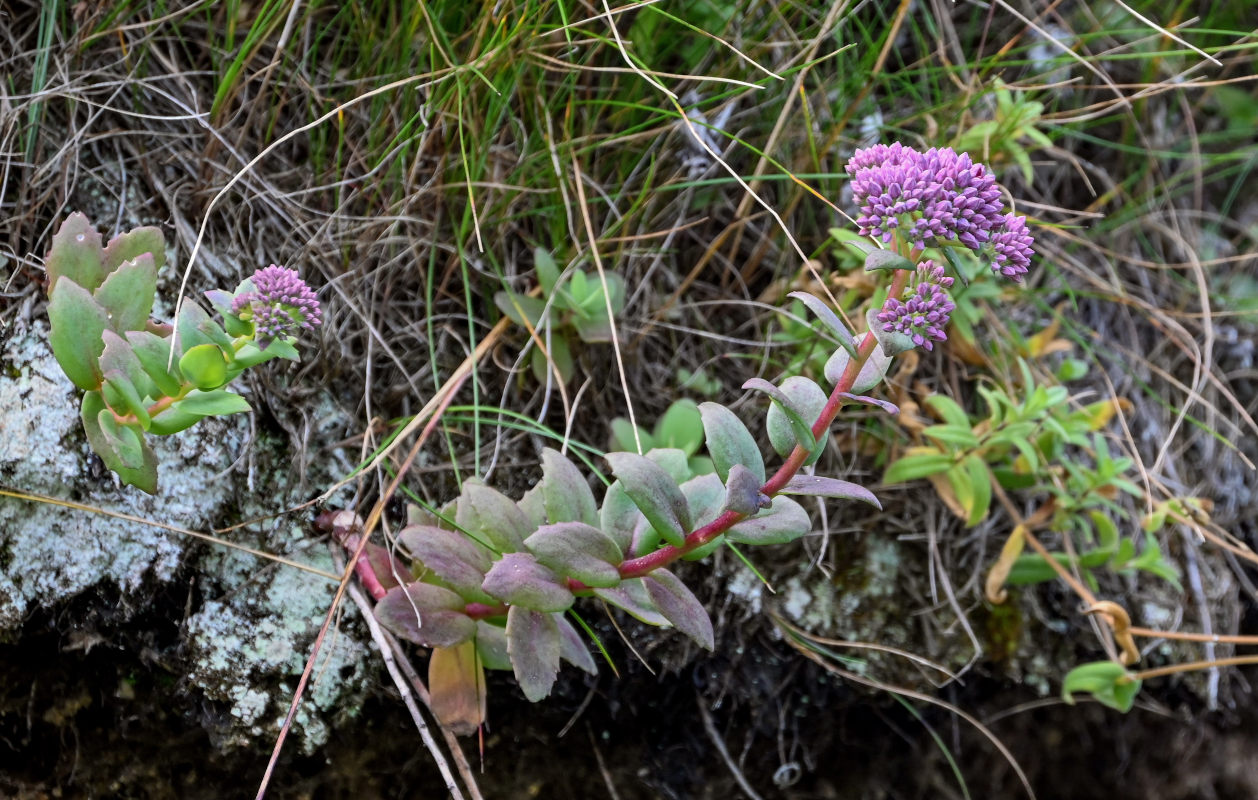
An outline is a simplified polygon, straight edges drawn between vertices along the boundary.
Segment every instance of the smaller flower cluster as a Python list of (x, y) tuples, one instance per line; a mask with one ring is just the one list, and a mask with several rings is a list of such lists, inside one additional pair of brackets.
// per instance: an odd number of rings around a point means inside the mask
[(256, 271), (250, 280), (254, 290), (242, 292), (232, 300), (231, 312), (254, 323), (258, 343), (265, 347), (271, 340), (296, 336), (301, 329), (309, 330), (321, 323), (321, 311), (319, 302), (314, 292), (299, 276), (295, 270), (273, 265)]
[(942, 267), (928, 259), (919, 264), (916, 273), (918, 281), (907, 299), (889, 298), (877, 316), (885, 332), (897, 332), (909, 336), (915, 345), (929, 351), (933, 349), (933, 343), (946, 340), (944, 329), (955, 306), (945, 289), (952, 287), (953, 279), (944, 276)]
[(992, 174), (983, 165), (974, 163), (968, 154), (958, 154), (950, 148), (932, 148), (924, 153), (897, 143), (857, 150), (845, 168), (852, 177), (852, 190), (862, 213), (857, 220), (861, 235), (873, 235), (890, 244), (897, 231), (914, 249), (955, 241), (986, 258), (994, 272), (1018, 280), (1028, 269), (1033, 240), (1026, 229), (1025, 218), (1003, 213), (1000, 191)]

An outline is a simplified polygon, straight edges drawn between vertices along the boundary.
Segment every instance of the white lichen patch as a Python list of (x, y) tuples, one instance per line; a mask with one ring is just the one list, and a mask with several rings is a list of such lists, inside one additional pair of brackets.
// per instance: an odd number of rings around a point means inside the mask
[[(110, 473), (95, 474), (78, 413), (79, 393), (62, 373), (47, 344), (47, 327), (38, 322), (29, 330), (17, 332), (4, 349), (2, 365), (10, 378), (0, 382), (0, 481), (17, 490), (77, 502), (85, 506), (182, 527), (204, 527), (229, 497), (229, 484), (217, 477), (230, 465), (243, 445), (243, 422), (209, 421), (180, 436), (153, 439), (159, 462), (159, 493), (155, 498), (130, 487), (120, 488)], [(33, 606), (51, 604), (109, 581), (127, 593), (137, 590), (146, 579), (170, 580), (188, 543), (177, 534), (150, 525), (101, 513), (5, 497), (0, 503), (0, 551), (8, 568), (0, 582), (0, 632), (16, 628)]]
[[(195, 658), (189, 679), (210, 697), (230, 704), (231, 715), (239, 722), (239, 729), (225, 737), (224, 744), (243, 745), (259, 735), (274, 736), (286, 711), (291, 692), (303, 670), (335, 592), (335, 584), (323, 578), (291, 568), (270, 568), (259, 576), (255, 562), (253, 574), (242, 577), (241, 586), (229, 587), (221, 599), (209, 602), (186, 622)], [(369, 653), (355, 633), (339, 625), (325, 639), (303, 701), (319, 713), (299, 713), (296, 726), (308, 753), (325, 741), (329, 730), (322, 716), (330, 712), (353, 712), (363, 687)], [(302, 559), (329, 571), (332, 567), (329, 557)], [(254, 723), (266, 719), (265, 730)], [(268, 701), (259, 701), (259, 691)]]

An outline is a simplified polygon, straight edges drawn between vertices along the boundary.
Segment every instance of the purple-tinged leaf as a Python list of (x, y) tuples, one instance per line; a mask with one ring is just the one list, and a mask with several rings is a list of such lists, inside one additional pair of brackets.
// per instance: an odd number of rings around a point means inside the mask
[(461, 533), (430, 526), (414, 525), (403, 528), (397, 535), (399, 541), (423, 566), (466, 600), (492, 604), (496, 601), (481, 588), (492, 563), (490, 554), (482, 547)]
[(105, 407), (98, 415), (98, 423), (101, 433), (123, 466), (130, 469), (137, 469), (143, 466), (142, 438), (138, 430), (131, 425), (120, 424), (112, 411)]
[(730, 471), (725, 488), (725, 497), (724, 508), (737, 513), (752, 516), (758, 513), (763, 507), (762, 500), (761, 484), (750, 471), (740, 465), (735, 465)]
[(708, 650), (714, 650), (714, 635), (711, 621), (704, 607), (689, 589), (674, 575), (666, 569), (658, 569), (643, 578), (647, 591), (655, 605), (669, 622), (681, 632), (689, 636), (702, 647)]
[(559, 630), (554, 615), (514, 605), (508, 612), (506, 631), (508, 650), (515, 676), (526, 697), (532, 702), (537, 702), (549, 695), (560, 665), (561, 647)]
[(156, 397), (157, 388), (144, 370), (140, 361), (130, 343), (109, 329), (102, 332), (102, 340), (105, 344), (99, 362), (102, 372), (106, 374), (113, 372), (120, 373), (135, 387), (140, 396)]
[(574, 596), (559, 576), (538, 562), (533, 555), (526, 553), (508, 553), (495, 563), (487, 573), (481, 588), (490, 595), (514, 606), (520, 606), (538, 611), (549, 612), (564, 611), (574, 603)]
[(893, 270), (903, 270), (910, 271), (915, 269), (916, 265), (911, 261), (893, 250), (884, 249), (870, 251), (866, 257), (864, 267), (866, 271)]
[(755, 545), (788, 543), (811, 531), (812, 524), (807, 512), (797, 503), (789, 498), (779, 496), (773, 499), (772, 507), (755, 516), (737, 523), (728, 531), (727, 536), (730, 541)]
[(106, 277), (103, 283), (94, 293), (94, 298), (106, 311), (109, 316), (111, 329), (121, 334), (130, 331), (143, 329), (150, 316), (156, 292), (157, 273), (152, 255), (142, 254), (135, 259), (124, 262)]
[[(880, 383), (885, 376), (891, 359), (879, 346), (875, 346), (874, 350), (862, 366), (850, 388), (851, 392), (859, 394), (868, 391)], [(824, 372), (826, 378), (832, 385), (837, 385), (852, 359), (846, 351), (840, 349), (835, 351), (825, 365)]]
[(686, 500), (677, 484), (669, 474), (651, 459), (632, 453), (608, 453), (606, 457), (614, 473), (624, 486), (626, 492), (658, 533), (672, 545), (681, 545), (690, 529), (691, 522), (689, 510)]
[(200, 346), (214, 343), (213, 339), (200, 329), (202, 323), (213, 322), (207, 312), (195, 301), (190, 298), (184, 297), (175, 328), (178, 346), (181, 353), (187, 353), (190, 349)]
[(59, 287), (60, 279), (64, 278), (82, 288), (90, 295), (104, 281), (106, 273), (103, 263), (103, 252), (100, 236), (84, 214), (75, 212), (66, 219), (53, 237), (51, 247), (45, 261), (48, 278), (48, 291), (50, 298), (55, 297)]
[(786, 494), (812, 496), (842, 499), (859, 500), (870, 504), (881, 510), (881, 504), (875, 495), (868, 489), (858, 484), (827, 477), (796, 474), (781, 491)]
[(884, 324), (877, 318), (881, 310), (875, 308), (867, 311), (867, 325), (876, 338), (880, 348), (887, 356), (891, 357), (912, 349), (916, 346), (911, 336), (898, 330), (887, 331)]
[(573, 463), (557, 451), (545, 447), (542, 458), (543, 466), (542, 498), (548, 519), (552, 523), (575, 521), (593, 525), (598, 525), (597, 504), (585, 478)]
[(585, 643), (570, 622), (561, 614), (553, 614), (558, 629), (560, 640), (560, 655), (563, 660), (591, 675), (597, 674), (597, 666)]
[(147, 255), (152, 258), (155, 271), (159, 271), (166, 262), (166, 246), (164, 236), (159, 228), (147, 226), (136, 228), (115, 237), (103, 248), (102, 261), (106, 273), (111, 273), (125, 262)]
[(508, 645), (506, 633), (503, 627), (490, 623), (484, 620), (478, 620), (476, 624), (476, 645), (478, 654), (485, 668), (495, 670), (510, 670), (512, 667), (508, 652)]
[(725, 481), (732, 465), (741, 464), (753, 473), (762, 484), (765, 479), (765, 468), (762, 456), (753, 436), (735, 414), (727, 408), (716, 403), (706, 402), (699, 406), (706, 437), (707, 446), (720, 480)]
[(460, 527), (490, 543), (500, 553), (517, 552), (523, 549), (523, 541), (534, 528), (527, 516), (516, 503), (497, 491), (483, 484), (466, 481), (456, 509), (456, 522)]
[(668, 620), (656, 609), (647, 592), (642, 578), (624, 581), (619, 587), (607, 589), (594, 589), (594, 595), (625, 611), (640, 621), (653, 626), (661, 627), (669, 624)]
[(48, 305), (48, 313), (51, 325), (49, 339), (54, 356), (67, 376), (80, 389), (89, 390), (98, 389), (103, 377), (97, 360), (104, 349), (102, 335), (109, 325), (107, 314), (85, 289), (74, 282), (66, 281), (52, 297)]
[(858, 395), (847, 392), (840, 392), (840, 396), (852, 402), (879, 407), (883, 410), (892, 415), (897, 415), (900, 409), (895, 404), (888, 401), (862, 395)]
[[(697, 528), (712, 522), (724, 509), (726, 490), (719, 477), (714, 472), (697, 476), (681, 484), (680, 488), (689, 508), (693, 526)], [(750, 470), (738, 464), (740, 470), (750, 474)]]
[(405, 587), (393, 587), (377, 604), (374, 611), (376, 619), (397, 636), (419, 644), (431, 647), (452, 647), (473, 637), (476, 632), (475, 622), (463, 612), (465, 602), (453, 591), (429, 584), (414, 582)]
[(524, 545), (541, 564), (564, 576), (574, 578), (592, 587), (612, 587), (621, 583), (617, 567), (623, 560), (620, 547), (598, 528), (579, 522), (562, 522), (541, 527), (524, 541)]
[(818, 318), (833, 335), (843, 348), (855, 356), (856, 350), (856, 345), (850, 332), (826, 302), (815, 296), (801, 291), (791, 292), (788, 296), (803, 302)]
[(410, 582), (415, 578), (404, 563), (398, 558), (392, 555), (388, 549), (370, 542), (366, 544), (364, 552), (374, 575), (382, 587), (387, 590), (399, 586), (399, 577), (404, 581)]
[(743, 387), (757, 390), (769, 395), (774, 400), (767, 413), (767, 431), (770, 442), (777, 452), (785, 458), (798, 444), (811, 452), (817, 449), (817, 441), (812, 432), (811, 427), (825, 406), (828, 398), (825, 391), (813, 381), (803, 376), (793, 376), (785, 380), (779, 388), (761, 379), (753, 379), (746, 382)]

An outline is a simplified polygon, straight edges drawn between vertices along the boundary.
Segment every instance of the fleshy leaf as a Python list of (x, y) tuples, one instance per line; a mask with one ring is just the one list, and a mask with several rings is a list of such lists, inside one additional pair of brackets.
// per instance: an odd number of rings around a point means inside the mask
[(765, 465), (754, 437), (734, 413), (724, 406), (710, 402), (704, 402), (699, 407), (706, 436), (707, 446), (721, 481), (726, 481), (731, 465), (742, 464), (763, 484), (765, 478)]
[(617, 567), (623, 560), (621, 550), (616, 543), (599, 529), (579, 522), (565, 522), (543, 526), (527, 538), (524, 543), (541, 564), (562, 575), (574, 578), (592, 587), (612, 587), (621, 583)]
[(158, 435), (169, 435), (185, 430), (204, 418), (203, 415), (190, 413), (171, 407), (160, 412), (151, 418), (149, 432)]
[(495, 303), (502, 312), (515, 323), (523, 327), (536, 329), (545, 310), (545, 302), (540, 299), (505, 291), (498, 291), (494, 296)]
[(202, 391), (194, 390), (185, 398), (173, 404), (173, 407), (185, 413), (206, 416), (216, 415), (221, 416), (251, 411), (251, 405), (241, 396), (226, 390)]
[(125, 484), (134, 486), (150, 494), (155, 494), (157, 483), (157, 471), (156, 456), (146, 442), (141, 442), (142, 465), (137, 468), (126, 467), (103, 433), (99, 423), (99, 414), (107, 408), (100, 392), (92, 390), (84, 394), (81, 409), (81, 417), (90, 447), (97, 453), (108, 468), (114, 471)]
[(772, 507), (755, 516), (737, 523), (728, 531), (727, 536), (730, 541), (757, 545), (786, 543), (799, 538), (811, 530), (812, 524), (807, 512), (796, 502), (787, 497), (778, 496), (773, 499)]
[(399, 541), (423, 566), (466, 600), (491, 604), (495, 600), (481, 588), (492, 562), (489, 553), (469, 538), (460, 533), (426, 525), (411, 525), (402, 529), (397, 535)]
[(788, 296), (803, 302), (824, 325), (827, 329), (840, 344), (842, 348), (854, 356), (856, 352), (856, 345), (850, 332), (827, 303), (819, 298), (807, 292), (798, 291), (790, 292)]
[(625, 581), (618, 587), (605, 589), (595, 588), (594, 594), (612, 605), (622, 609), (643, 623), (659, 627), (669, 624), (668, 620), (660, 613), (651, 600), (641, 577)]
[(622, 552), (628, 552), (633, 538), (633, 532), (643, 517), (636, 505), (625, 491), (623, 483), (615, 480), (605, 494), (600, 512), (601, 530), (613, 541)]
[(1134, 677), (1123, 665), (1112, 661), (1085, 664), (1072, 669), (1063, 679), (1062, 698), (1069, 704), (1074, 704), (1073, 692), (1083, 692), (1090, 694), (1101, 704), (1124, 713), (1131, 709), (1142, 682)]
[(883, 323), (876, 318), (881, 309), (870, 309), (867, 315), (867, 322), (869, 329), (874, 335), (878, 342), (880, 349), (889, 357), (915, 348), (916, 346), (911, 336), (898, 330), (886, 331)]
[(74, 282), (66, 281), (58, 289), (49, 302), (48, 311), (51, 327), (49, 339), (55, 358), (71, 381), (81, 390), (93, 390), (99, 387), (103, 378), (97, 361), (105, 346), (101, 335), (108, 327), (108, 315), (85, 289)]
[(218, 345), (211, 343), (203, 343), (192, 347), (186, 350), (178, 363), (181, 374), (197, 388), (205, 391), (217, 389), (225, 384), (228, 379), (227, 361)]
[(545, 509), (550, 523), (576, 521), (590, 525), (598, 525), (597, 504), (587, 482), (577, 467), (559, 452), (546, 447), (542, 454), (543, 468), (542, 494)]
[[(853, 393), (860, 394), (868, 391), (879, 384), (885, 376), (891, 359), (879, 346), (875, 346), (870, 356), (862, 366), (849, 390)], [(825, 378), (833, 385), (837, 385), (848, 366), (852, 358), (845, 350), (837, 350), (826, 363), (824, 370)]]
[(554, 614), (554, 618), (559, 632), (561, 658), (581, 670), (589, 674), (597, 674), (597, 666), (585, 643), (570, 622), (562, 614)]
[(543, 296), (548, 297), (552, 295), (560, 277), (561, 271), (550, 252), (538, 246), (534, 251), (534, 262), (538, 280)]
[(470, 640), (451, 647), (434, 649), (429, 659), (428, 674), (429, 707), (441, 724), (455, 735), (469, 735), (475, 732), (485, 720), (487, 695), (484, 672), (477, 656), (476, 643)]
[(126, 262), (136, 259), (143, 255), (147, 255), (152, 259), (155, 273), (163, 267), (166, 261), (166, 248), (164, 236), (160, 229), (152, 226), (138, 227), (115, 237), (104, 247), (102, 255), (103, 266), (106, 274), (113, 272)]
[(99, 287), (105, 278), (101, 237), (84, 214), (75, 212), (66, 219), (53, 237), (51, 247), (45, 261), (48, 278), (48, 292), (51, 299), (58, 293), (60, 279), (64, 278), (85, 290), (89, 295)]
[(913, 270), (917, 267), (913, 262), (892, 250), (878, 249), (872, 251), (867, 254), (864, 264), (865, 271), (894, 270)]
[(376, 619), (397, 636), (419, 644), (431, 647), (452, 647), (473, 637), (476, 632), (475, 622), (462, 611), (466, 603), (455, 592), (429, 584), (414, 582), (405, 587), (393, 587), (377, 604), (374, 611)]
[(849, 392), (840, 392), (839, 396), (844, 398), (851, 402), (867, 405), (876, 406), (891, 415), (896, 415), (900, 412), (898, 406), (888, 401), (868, 396), (854, 394)]
[(561, 653), (560, 635), (554, 615), (518, 606), (512, 606), (508, 612), (506, 631), (508, 650), (516, 679), (527, 698), (532, 702), (536, 702), (548, 696), (558, 671)]
[(659, 534), (672, 545), (681, 545), (691, 525), (689, 509), (684, 496), (677, 484), (665, 470), (649, 458), (631, 453), (608, 453), (606, 457), (614, 473), (624, 486), (627, 493)]
[(725, 488), (725, 509), (749, 516), (757, 514), (762, 509), (762, 484), (751, 472), (741, 465), (736, 465), (731, 468)]
[(384, 589), (391, 589), (399, 585), (399, 575), (403, 581), (413, 581), (413, 576), (405, 564), (398, 558), (392, 555), (388, 548), (369, 542), (365, 545), (364, 554), (377, 580)]
[[(687, 457), (693, 456), (704, 442), (704, 430), (702, 416), (693, 400), (683, 399), (672, 403), (656, 425), (654, 438), (654, 447), (673, 448), (681, 449)], [(632, 448), (621, 448), (627, 450)]]
[(507, 640), (504, 628), (490, 623), (484, 620), (478, 620), (476, 624), (476, 645), (478, 654), (485, 668), (495, 670), (510, 670), (512, 667), (508, 653)]
[(551, 612), (564, 611), (572, 605), (575, 598), (559, 576), (538, 562), (533, 555), (526, 553), (508, 553), (495, 563), (487, 573), (481, 587), (489, 594), (514, 606), (521, 606), (538, 611)]
[(714, 650), (714, 635), (711, 621), (704, 607), (694, 595), (677, 577), (667, 570), (661, 568), (644, 577), (643, 582), (652, 601), (666, 619), (681, 632), (689, 636), (702, 647), (708, 650)]
[(868, 489), (858, 484), (827, 477), (796, 474), (781, 491), (785, 494), (815, 496), (842, 499), (860, 500), (881, 509), (881, 504), (875, 495)]
[(124, 468), (137, 469), (143, 466), (142, 438), (137, 430), (130, 425), (120, 425), (111, 409), (105, 408), (98, 413), (98, 424), (102, 435), (118, 458)]
[(182, 377), (177, 368), (177, 364), (172, 364), (170, 370), (166, 368), (170, 353), (171, 339), (163, 338), (147, 331), (128, 331), (125, 335), (127, 340), (145, 372), (160, 392), (169, 397), (177, 396), (182, 388)]
[(142, 427), (146, 429), (150, 426), (151, 421), (146, 407), (137, 389), (127, 376), (120, 371), (110, 370), (105, 373), (102, 393), (110, 407), (123, 415), (132, 414)]
[(774, 401), (769, 409), (767, 417), (767, 431), (771, 444), (778, 453), (785, 458), (798, 444), (815, 455), (805, 463), (811, 463), (819, 453), (816, 439), (810, 427), (819, 416), (827, 401), (827, 396), (824, 390), (813, 381), (802, 376), (794, 376), (786, 379), (779, 388), (762, 379), (754, 378), (744, 383), (744, 388), (757, 390), (766, 394)]
[(109, 315), (111, 328), (121, 334), (130, 331), (143, 329), (151, 313), (156, 291), (157, 272), (152, 255), (145, 253), (132, 260), (124, 262), (106, 277), (103, 283), (94, 293), (94, 297)]
[(102, 341), (106, 343), (99, 360), (100, 369), (107, 376), (112, 372), (121, 374), (133, 385), (140, 396), (156, 397), (157, 389), (145, 371), (134, 350), (128, 341), (119, 336), (111, 330), (105, 330), (102, 334)]
[[(680, 488), (688, 503), (693, 523), (696, 529), (713, 521), (725, 509), (726, 490), (716, 473), (707, 473), (696, 477), (682, 484)], [(723, 534), (683, 556), (684, 560), (700, 560), (722, 545), (724, 541)], [(730, 472), (741, 470), (750, 474), (747, 469), (737, 464)]]
[(517, 552), (523, 549), (523, 541), (534, 528), (527, 516), (514, 501), (484, 484), (466, 481), (457, 505), (456, 520), (459, 527), (488, 542), (501, 553)]
[(199, 328), (203, 323), (212, 321), (207, 312), (195, 301), (185, 297), (182, 304), (176, 324), (177, 343), (181, 353), (186, 353), (193, 348), (209, 344), (214, 344), (213, 339)]

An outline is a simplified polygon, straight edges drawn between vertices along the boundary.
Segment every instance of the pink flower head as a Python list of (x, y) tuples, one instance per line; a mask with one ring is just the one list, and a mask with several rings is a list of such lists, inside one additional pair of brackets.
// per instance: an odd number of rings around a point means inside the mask
[(1029, 264), (1032, 240), (1025, 226), (1025, 219), (1003, 214), (1000, 192), (994, 177), (984, 165), (974, 163), (968, 154), (958, 154), (950, 148), (933, 148), (923, 153), (896, 143), (857, 150), (845, 168), (852, 176), (852, 190), (861, 213), (857, 220), (861, 235), (872, 235), (889, 244), (897, 231), (915, 250), (954, 241), (989, 258), (993, 271), (1017, 280)]
[(242, 292), (232, 300), (231, 312), (254, 322), (257, 341), (264, 347), (273, 339), (293, 337), (302, 329), (308, 330), (321, 324), (321, 309), (315, 293), (299, 276), (295, 270), (272, 265), (255, 272), (251, 279), (254, 291)]
[[(909, 336), (915, 345), (928, 351), (933, 349), (933, 343), (947, 340), (944, 329), (955, 306), (940, 284), (929, 280), (937, 269), (941, 274), (943, 270), (927, 260), (923, 265), (932, 265), (924, 272), (919, 266), (918, 275), (926, 274), (929, 278), (920, 280), (904, 302), (894, 297), (887, 300), (877, 317), (885, 332), (898, 332)], [(950, 286), (953, 279), (944, 278)]]

